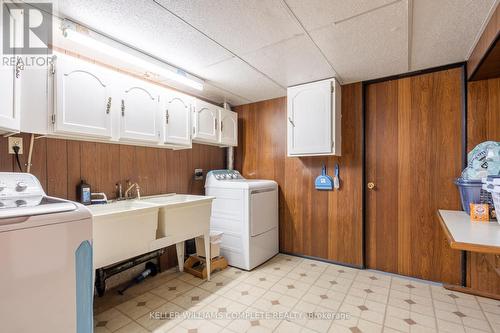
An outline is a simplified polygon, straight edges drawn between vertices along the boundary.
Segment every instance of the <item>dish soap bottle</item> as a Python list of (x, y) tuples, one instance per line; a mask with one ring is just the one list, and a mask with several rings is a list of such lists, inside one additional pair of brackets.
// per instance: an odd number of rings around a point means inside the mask
[(81, 182), (77, 187), (77, 200), (84, 205), (90, 205), (91, 203), (91, 188), (89, 184), (86, 184), (84, 180), (81, 180)]

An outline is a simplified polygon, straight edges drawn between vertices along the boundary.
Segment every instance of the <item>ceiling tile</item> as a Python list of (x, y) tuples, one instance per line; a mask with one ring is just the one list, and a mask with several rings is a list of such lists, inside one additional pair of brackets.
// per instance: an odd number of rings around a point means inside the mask
[(319, 29), (312, 31), (311, 36), (323, 51), (342, 79), (344, 83), (360, 81), (400, 73), (407, 71), (408, 56), (407, 47), (407, 1), (400, 1), (393, 4), (351, 19)]
[(297, 34), (304, 33), (299, 26), (284, 8), (280, 0), (247, 0), (243, 1), (225, 0), (155, 0), (164, 6), (233, 52), (239, 55), (248, 52), (288, 39)]
[(243, 59), (266, 74), (285, 87), (313, 81), (321, 79), (333, 77), (335, 74), (331, 67), (310, 39), (305, 35), (301, 35), (283, 41), (247, 54), (242, 55)]
[(324, 27), (338, 21), (346, 19), (394, 2), (398, 0), (331, 0), (327, 1), (323, 0), (285, 0), (288, 5), (304, 26), (308, 31)]
[(471, 47), (472, 47), (484, 21), (496, 0), (419, 0), (414, 2), (413, 16), (412, 59), (411, 69), (415, 70), (453, 63), (465, 60)]
[(231, 54), (177, 18), (161, 8), (151, 0), (109, 0), (105, 1), (99, 0), (59, 0), (59, 10), (61, 14), (94, 29), (151, 54), (172, 64), (180, 67), (195, 74), (198, 69), (231, 57)]
[(208, 67), (202, 70), (202, 76), (208, 80), (209, 84), (237, 94), (244, 98), (254, 102), (286, 95), (286, 90), (277, 85), (253, 69), (240, 59), (236, 57)]

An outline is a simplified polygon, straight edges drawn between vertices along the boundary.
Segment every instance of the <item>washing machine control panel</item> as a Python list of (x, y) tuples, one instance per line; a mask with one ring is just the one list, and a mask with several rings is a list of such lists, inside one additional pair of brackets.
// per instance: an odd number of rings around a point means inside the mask
[(217, 180), (227, 180), (240, 179), (244, 179), (241, 175), (237, 170), (214, 170), (209, 173)]
[(44, 196), (45, 194), (42, 187), (36, 177), (30, 174), (26, 173), (14, 173), (0, 172), (0, 199), (15, 198), (23, 197), (40, 196)]

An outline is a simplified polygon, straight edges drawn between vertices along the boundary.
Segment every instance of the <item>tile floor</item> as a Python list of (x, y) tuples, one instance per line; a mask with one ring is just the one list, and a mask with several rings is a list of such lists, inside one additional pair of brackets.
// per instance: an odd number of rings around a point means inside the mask
[[(251, 272), (230, 268), (213, 274), (211, 282), (205, 282), (188, 274), (170, 270), (129, 289), (124, 297), (110, 290), (104, 297), (95, 299), (95, 333), (185, 332), (190, 333), (219, 332), (349, 332), (353, 333), (366, 332), (443, 332), (458, 333), (500, 332), (500, 302), (492, 300), (449, 291), (438, 285), (370, 271), (354, 269), (327, 263), (280, 254), (262, 266)], [(288, 314), (280, 318), (277, 314)]]

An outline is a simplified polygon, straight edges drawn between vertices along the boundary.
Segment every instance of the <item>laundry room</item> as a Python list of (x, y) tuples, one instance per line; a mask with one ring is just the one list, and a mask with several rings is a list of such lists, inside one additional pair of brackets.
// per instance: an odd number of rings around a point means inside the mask
[(138, 0), (71, 0), (1, 1), (0, 18), (0, 253), (0, 333), (285, 332), (500, 332), (500, 151), (500, 0), (327, 0)]

